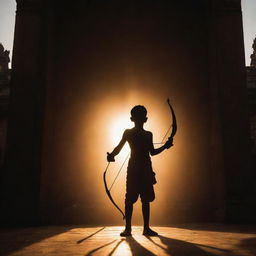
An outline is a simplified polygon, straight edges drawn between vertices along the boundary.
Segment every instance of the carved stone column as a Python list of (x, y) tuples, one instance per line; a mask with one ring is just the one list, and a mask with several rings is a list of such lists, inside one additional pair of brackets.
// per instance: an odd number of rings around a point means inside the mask
[(17, 5), (15, 31), (13, 54), (13, 68), (11, 86), (9, 117), (7, 140), (6, 157), (4, 167), (2, 171), (1, 201), (2, 207), (1, 216), (1, 221), (4, 223), (18, 224), (23, 223), (30, 224), (39, 223), (39, 202), (40, 182), (41, 160), (41, 139), (43, 112), (44, 90), (43, 91), (44, 75), (44, 35), (43, 8), (41, 0), (17, 0)]
[(218, 0), (213, 2), (212, 33), (214, 42), (213, 49), (213, 53), (216, 71), (215, 75), (216, 91), (218, 96), (219, 106), (219, 110), (218, 114), (220, 122), (220, 127), (223, 144), (223, 159), (226, 188), (226, 200), (227, 220), (234, 222), (245, 221), (249, 219), (244, 210), (246, 198), (248, 195), (248, 188), (251, 176), (249, 142), (249, 126), (247, 100), (246, 77), (243, 35), (241, 4), (240, 0)]

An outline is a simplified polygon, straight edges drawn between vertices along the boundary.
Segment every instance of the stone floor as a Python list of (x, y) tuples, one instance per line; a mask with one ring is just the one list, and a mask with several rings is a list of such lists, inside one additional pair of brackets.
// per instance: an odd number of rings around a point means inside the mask
[(256, 256), (256, 227), (240, 226), (200, 225), (186, 225), (188, 226), (170, 227), (153, 227), (159, 233), (159, 237), (146, 237), (142, 235), (142, 228), (137, 226), (133, 228), (133, 236), (128, 238), (123, 238), (118, 235), (123, 228), (118, 226), (96, 227), (66, 226), (45, 226), (47, 227), (0, 229), (0, 255), (25, 256), (59, 255), (60, 256), (89, 256), (93, 255), (114, 256), (126, 256), (130, 255), (137, 256), (152, 256), (156, 255), (185, 256)]

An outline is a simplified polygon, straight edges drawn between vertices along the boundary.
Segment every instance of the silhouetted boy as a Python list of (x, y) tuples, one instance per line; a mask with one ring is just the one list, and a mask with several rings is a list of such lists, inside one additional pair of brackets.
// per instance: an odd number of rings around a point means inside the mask
[(143, 125), (147, 120), (147, 111), (145, 107), (140, 105), (134, 106), (131, 111), (131, 119), (134, 123), (134, 128), (125, 130), (122, 138), (117, 147), (111, 153), (107, 153), (107, 160), (111, 162), (115, 161), (114, 157), (120, 152), (126, 141), (128, 142), (131, 150), (131, 153), (128, 165), (126, 186), (125, 209), (125, 214), (126, 226), (124, 231), (119, 235), (124, 236), (131, 236), (131, 221), (133, 208), (133, 204), (137, 201), (139, 194), (141, 199), (144, 224), (144, 228), (143, 235), (154, 236), (159, 235), (149, 227), (150, 208), (150, 203), (155, 199), (155, 195), (153, 186), (156, 182), (155, 178), (155, 174), (152, 169), (150, 155), (156, 155), (169, 148), (172, 146), (172, 139), (169, 138), (165, 144), (159, 148), (155, 149), (153, 144), (152, 133), (143, 129)]

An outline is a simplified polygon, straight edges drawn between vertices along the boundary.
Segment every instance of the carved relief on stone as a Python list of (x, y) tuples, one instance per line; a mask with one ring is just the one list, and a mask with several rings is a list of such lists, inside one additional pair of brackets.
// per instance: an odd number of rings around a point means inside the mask
[(10, 61), (10, 56), (9, 58), (10, 51), (4, 49), (3, 45), (0, 42), (0, 71), (2, 72), (6, 72), (4, 71), (8, 70), (8, 64)]
[(253, 54), (251, 54), (250, 59), (251, 57), (251, 62), (250, 66), (255, 67), (256, 69), (256, 37), (253, 42), (252, 49), (253, 47)]

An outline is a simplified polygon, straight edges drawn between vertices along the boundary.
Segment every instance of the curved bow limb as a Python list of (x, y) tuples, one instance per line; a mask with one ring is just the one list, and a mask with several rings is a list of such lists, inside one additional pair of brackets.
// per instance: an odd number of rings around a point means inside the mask
[(177, 123), (175, 113), (168, 97), (167, 102), (170, 108), (172, 116), (172, 131), (170, 137), (172, 140), (175, 135), (177, 131)]
[(177, 125), (175, 113), (173, 108), (170, 102), (169, 97), (167, 100), (167, 103), (170, 109), (172, 116), (172, 123), (169, 127), (162, 139), (161, 143), (157, 143), (160, 144), (164, 144), (164, 140), (165, 140), (171, 128), (172, 128), (172, 131), (170, 136), (169, 137), (170, 140), (172, 140), (175, 135), (177, 131)]
[(122, 215), (123, 219), (125, 219), (125, 215), (123, 211), (120, 208), (115, 202), (112, 197), (109, 189), (108, 188), (106, 179), (106, 175), (110, 162), (109, 162), (104, 172), (103, 177), (104, 182), (105, 190), (110, 200), (117, 209)]

